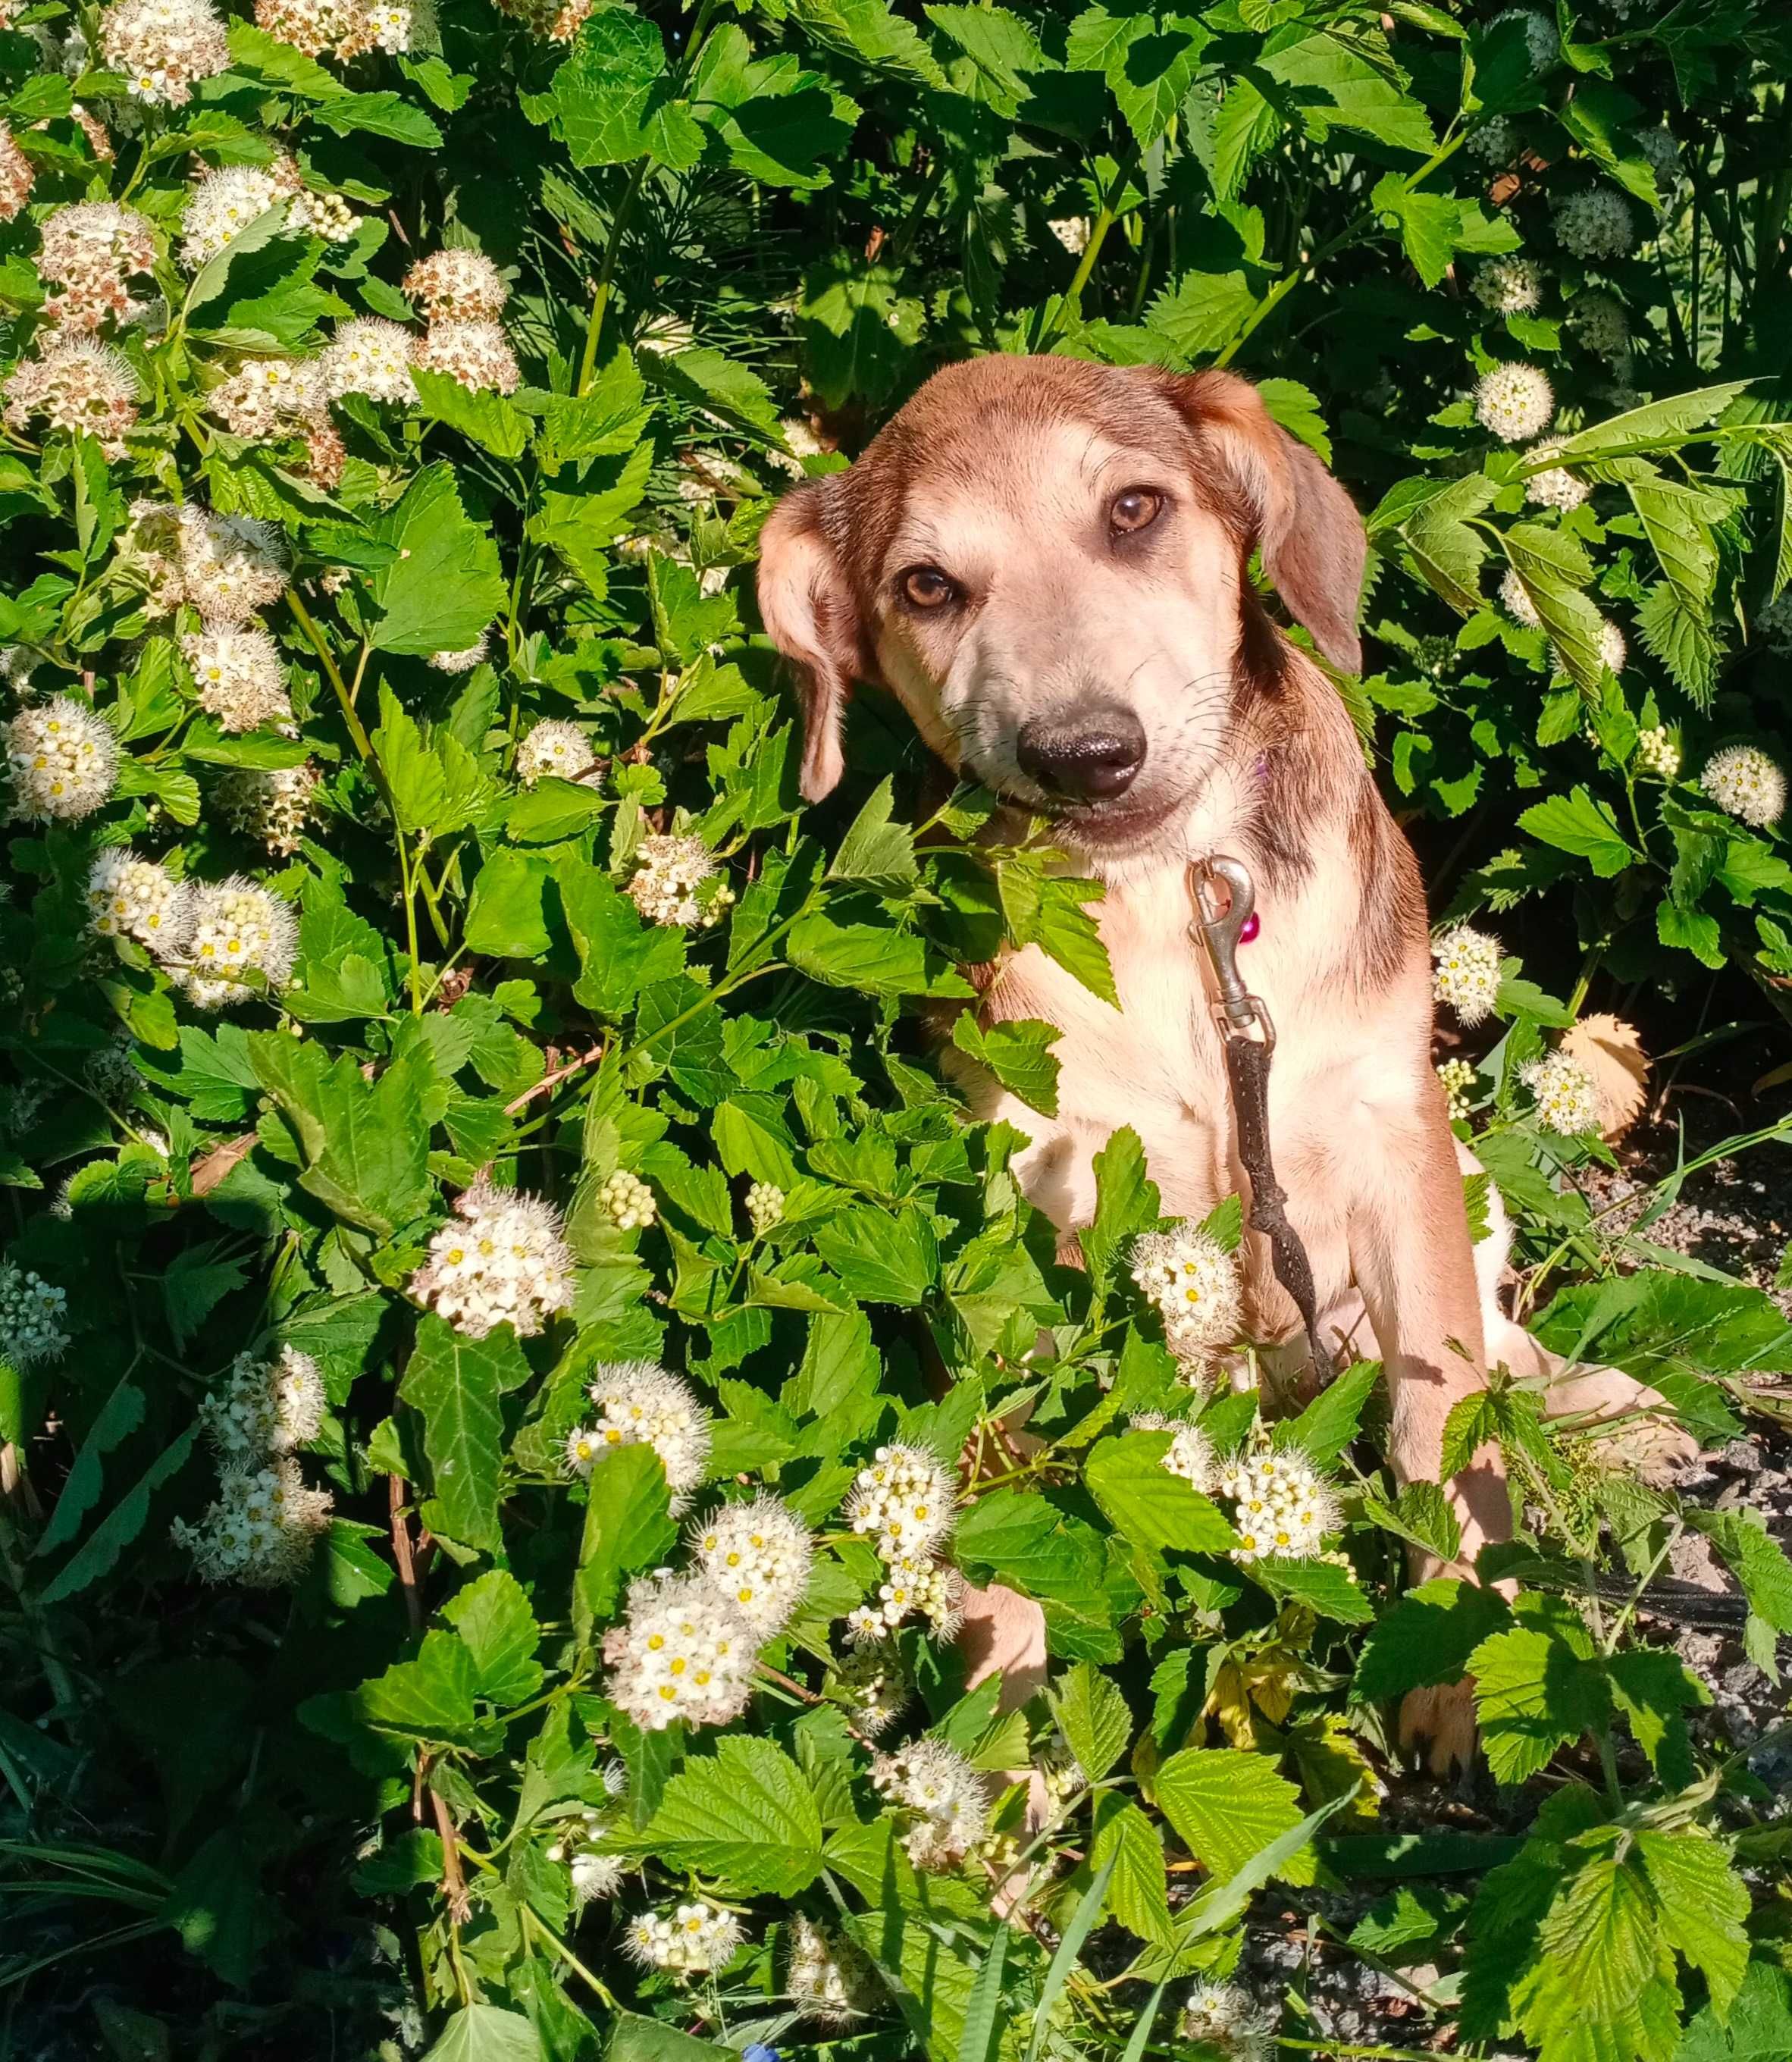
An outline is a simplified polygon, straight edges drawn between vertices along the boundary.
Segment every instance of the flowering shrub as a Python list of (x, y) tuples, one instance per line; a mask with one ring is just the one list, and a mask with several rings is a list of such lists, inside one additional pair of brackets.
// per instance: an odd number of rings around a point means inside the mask
[[(1234, 364), (1347, 483), (1373, 542), (1365, 680), (1339, 681), (1436, 890), (1443, 1082), (1487, 1172), (1468, 1185), (1471, 1222), (1511, 1225), (1520, 1305), (1541, 1338), (1646, 1376), (1707, 1443), (1736, 1436), (1752, 1376), (1792, 1366), (1792, 1334), (1764, 1294), (1690, 1271), (1599, 1214), (1583, 1177), (1636, 1111), (1646, 1065), (1634, 1033), (1602, 1005), (1718, 981), (1783, 1000), (1792, 974), (1784, 801), (1788, 472), (1786, 72), (1792, 30), (1770, 0), (1536, 10), (1245, 0), (1188, 11), (764, 0), (764, 5), (591, 7), (586, 0), (206, 0), (0, 5), (1, 596), (7, 897), (0, 905), (0, 1877), (7, 2028), (19, 2052), (691, 2062), (740, 2049), (885, 2057), (1265, 2056), (1344, 2042), (1321, 1987), (1290, 1983), (1257, 1952), (1298, 1911), (1328, 1940), (1409, 1972), (1426, 2036), (1561, 2062), (1792, 2049), (1771, 1798), (1702, 1711), (1711, 1691), (1662, 1638), (1638, 1633), (1643, 1591), (1684, 1536), (1719, 1559), (1752, 1667), (1792, 1630), (1792, 1571), (1746, 1510), (1709, 1509), (1612, 1464), (1597, 1428), (1498, 1373), (1451, 1418), (1446, 1474), (1490, 1442), (1531, 1522), (1447, 1576), (1409, 1589), (1409, 1551), (1448, 1566), (1460, 1536), (1437, 1484), (1395, 1487), (1384, 1467), (1376, 1368), (1353, 1368), (1305, 1405), (1280, 1393), (1242, 1324), (1236, 1197), (1205, 1225), (1164, 1221), (1137, 1138), (1122, 1131), (1097, 1160), (1100, 1204), (1068, 1266), (1016, 1189), (1017, 1133), (968, 1123), (932, 1041), (1050, 1113), (1052, 1026), (978, 1027), (964, 968), (1036, 943), (1100, 994), (1108, 981), (1091, 884), (1070, 876), (1044, 825), (1002, 843), (991, 797), (943, 802), (908, 729), (874, 696), (855, 706), (843, 796), (804, 808), (792, 710), (757, 632), (751, 565), (760, 524), (789, 482), (842, 464), (931, 369), (980, 351), (1068, 352), (1118, 363)], [(1391, 1719), (1399, 1700), (1471, 1679), (1500, 1830), (1440, 1823), (1403, 1782)], [(1046, 1675), (972, 1681), (992, 1584), (1042, 1612)]]

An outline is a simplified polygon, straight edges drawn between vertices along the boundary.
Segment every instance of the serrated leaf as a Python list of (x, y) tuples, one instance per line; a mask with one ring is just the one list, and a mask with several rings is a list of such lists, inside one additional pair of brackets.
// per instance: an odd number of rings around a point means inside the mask
[[(1156, 1784), (1157, 1804), (1192, 1854), (1220, 1881), (1235, 1876), (1266, 1844), (1301, 1823), (1297, 1791), (1263, 1755), (1234, 1751), (1189, 1748), (1168, 1759), (1158, 1771)], [(1312, 1882), (1315, 1867), (1310, 1853), (1292, 1858), (1279, 1872), (1289, 1883)]]
[(687, 103), (677, 95), (659, 28), (631, 9), (607, 6), (587, 18), (545, 96), (524, 98), (524, 109), (537, 121), (551, 118), (576, 166), (628, 163), (645, 155), (674, 170), (689, 170), (703, 154), (703, 133)]
[(397, 504), (374, 525), (375, 538), (396, 548), (401, 556), (372, 574), (369, 586), (380, 614), (372, 629), (372, 643), (382, 651), (427, 656), (437, 652), (463, 650), (473, 644), (504, 607), (508, 596), (490, 532), (473, 522), (464, 511), (453, 469), (437, 463), (419, 471)]
[(1106, 1899), (1107, 1910), (1122, 1924), (1145, 1941), (1164, 1945), (1173, 1937), (1173, 1926), (1167, 1902), (1167, 1875), (1161, 1835), (1148, 1815), (1133, 1802), (1108, 1794), (1098, 1799), (1090, 1859), (1097, 1870), (1112, 1863)]
[(968, 1009), (953, 1019), (952, 1042), (956, 1048), (983, 1066), (1000, 1085), (1028, 1106), (1048, 1117), (1057, 1114), (1060, 1063), (1049, 1049), (1061, 1036), (1056, 1026), (1039, 1019), (1008, 1020), (984, 1028)]
[(443, 1615), (454, 1626), (472, 1655), (475, 1668), (474, 1695), (505, 1707), (523, 1703), (539, 1688), (545, 1672), (535, 1657), (542, 1635), (523, 1587), (508, 1571), (494, 1568), (457, 1593), (443, 1608)]
[(383, 1238), (427, 1209), (432, 1197), (427, 1166), (429, 1123), (423, 1109), (428, 1081), (415, 1049), (398, 1054), (372, 1081), (364, 1079), (354, 1057), (345, 1053), (333, 1060), (319, 1045), (275, 1033), (252, 1034), (247, 1044), (251, 1065), (299, 1143), (303, 1161), (299, 1184), (340, 1218)]
[(1237, 1544), (1237, 1534), (1217, 1506), (1181, 1476), (1172, 1474), (1161, 1464), (1174, 1435), (1168, 1431), (1147, 1431), (1102, 1438), (1091, 1449), (1084, 1468), (1085, 1484), (1103, 1511), (1122, 1536), (1147, 1550), (1225, 1552)]
[(1460, 1681), (1475, 1650), (1496, 1630), (1509, 1622), (1509, 1609), (1497, 1591), (1454, 1578), (1441, 1578), (1414, 1587), (1385, 1612), (1365, 1639), (1350, 1694), (1353, 1701), (1378, 1703), (1403, 1695), (1410, 1690)]
[(658, 1810), (640, 1838), (643, 1847), (677, 1868), (701, 1869), (746, 1894), (792, 1896), (812, 1883), (822, 1867), (822, 1826), (813, 1791), (794, 1761), (772, 1740), (731, 1735), (720, 1739), (714, 1757), (690, 1760), (668, 1784)]
[(574, 1583), (575, 1620), (582, 1637), (588, 1637), (592, 1625), (607, 1620), (615, 1611), (624, 1579), (658, 1563), (677, 1538), (663, 1466), (651, 1445), (642, 1442), (615, 1448), (595, 1464), (588, 1478), (587, 1506), (579, 1562)]
[(454, 2015), (424, 2059), (424, 2062), (540, 2062), (544, 2050), (534, 2026), (524, 2015), (486, 2004), (469, 2004)]
[(1078, 1663), (1055, 1685), (1050, 1697), (1053, 1715), (1088, 1783), (1093, 1784), (1107, 1774), (1123, 1754), (1133, 1732), (1132, 1716), (1125, 1699), (1116, 1686), (1089, 1663)]
[(1609, 804), (1592, 796), (1585, 787), (1577, 785), (1567, 796), (1555, 795), (1523, 812), (1518, 820), (1520, 828), (1541, 842), (1586, 859), (1598, 877), (1608, 879), (1625, 869), (1634, 856)]
[(435, 1528), (470, 1546), (492, 1550), (503, 1544), (499, 1510), (503, 1442), (499, 1395), (527, 1378), (527, 1369), (513, 1332), (507, 1326), (479, 1340), (467, 1338), (431, 1312), (420, 1320), (415, 1348), (399, 1387), (400, 1397), (421, 1413), (436, 1506)]

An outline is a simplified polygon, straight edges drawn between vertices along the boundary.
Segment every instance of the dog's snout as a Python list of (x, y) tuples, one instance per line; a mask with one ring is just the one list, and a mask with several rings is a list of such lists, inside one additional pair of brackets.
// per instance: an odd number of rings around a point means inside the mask
[(1112, 799), (1124, 793), (1136, 778), (1146, 757), (1147, 740), (1141, 721), (1129, 710), (1115, 708), (1084, 713), (1072, 720), (1032, 719), (1021, 727), (1016, 740), (1016, 757), (1022, 769), (1044, 789), (1069, 800), (1092, 801)]

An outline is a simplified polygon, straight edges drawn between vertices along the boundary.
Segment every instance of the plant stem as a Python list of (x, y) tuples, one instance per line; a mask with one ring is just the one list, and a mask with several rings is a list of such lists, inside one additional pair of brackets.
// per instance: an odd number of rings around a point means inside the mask
[(1115, 205), (1139, 162), (1141, 153), (1136, 142), (1125, 157), (1120, 161), (1093, 223), (1075, 273), (1052, 318), (1040, 337), (1036, 348), (1043, 353), (1061, 331), (1072, 313), (1078, 310), (1080, 296), (1116, 219)]

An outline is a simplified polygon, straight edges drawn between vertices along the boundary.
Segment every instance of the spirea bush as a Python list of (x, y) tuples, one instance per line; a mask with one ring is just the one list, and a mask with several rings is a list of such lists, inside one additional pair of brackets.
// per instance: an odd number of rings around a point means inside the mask
[[(1445, 1085), (1487, 1173), (1468, 1185), (1477, 1232), (1516, 1230), (1518, 1309), (1553, 1349), (1644, 1375), (1708, 1446), (1792, 1362), (1777, 1306), (1588, 1199), (1648, 1062), (1614, 1009), (1693, 1036), (1696, 1016), (1786, 1009), (1792, 883), (1781, 839), (1792, 657), (1786, 232), (1791, 18), (1771, 0), (1603, 0), (1551, 13), (1249, 0), (1178, 11), (799, 0), (4, 0), (0, 30), (0, 1966), (17, 2055), (696, 2062), (728, 2050), (936, 2061), (1396, 2052), (1341, 2044), (1324, 1981), (1261, 1946), (1304, 1928), (1323, 1968), (1358, 1956), (1410, 1993), (1406, 2040), (1546, 2062), (1708, 2061), (1792, 2051), (1771, 1748), (1718, 1726), (1644, 1593), (1683, 1538), (1702, 1538), (1732, 1585), (1746, 1668), (1774, 1675), (1792, 1572), (1758, 1518), (1641, 1480), (1585, 1422), (1497, 1373), (1452, 1418), (1445, 1476), (1490, 1440), (1505, 1449), (1522, 1523), (1486, 1585), (1405, 1585), (1409, 1549), (1448, 1563), (1457, 1522), (1437, 1484), (1395, 1493), (1373, 1364), (1301, 1399), (1248, 1380), (1235, 1197), (1201, 1226), (1161, 1216), (1137, 1139), (1120, 1133), (1097, 1163), (1100, 1203), (1074, 1266), (1017, 1192), (1017, 1133), (968, 1123), (938, 1044), (1053, 1111), (1052, 1027), (987, 1030), (964, 969), (1032, 942), (1110, 993), (1097, 889), (970, 789), (951, 790), (889, 707), (855, 704), (842, 796), (800, 803), (796, 718), (757, 628), (752, 568), (776, 496), (847, 462), (930, 370), (988, 351), (1235, 367), (1367, 516), (1362, 680), (1338, 680), (1419, 844), (1437, 917)], [(1466, 1795), (1411, 1789), (1392, 1712), (1406, 1695), (1472, 1676), (1483, 1759)], [(976, 1682), (972, 1627), (999, 1584), (1042, 1609), (1044, 1681)]]

